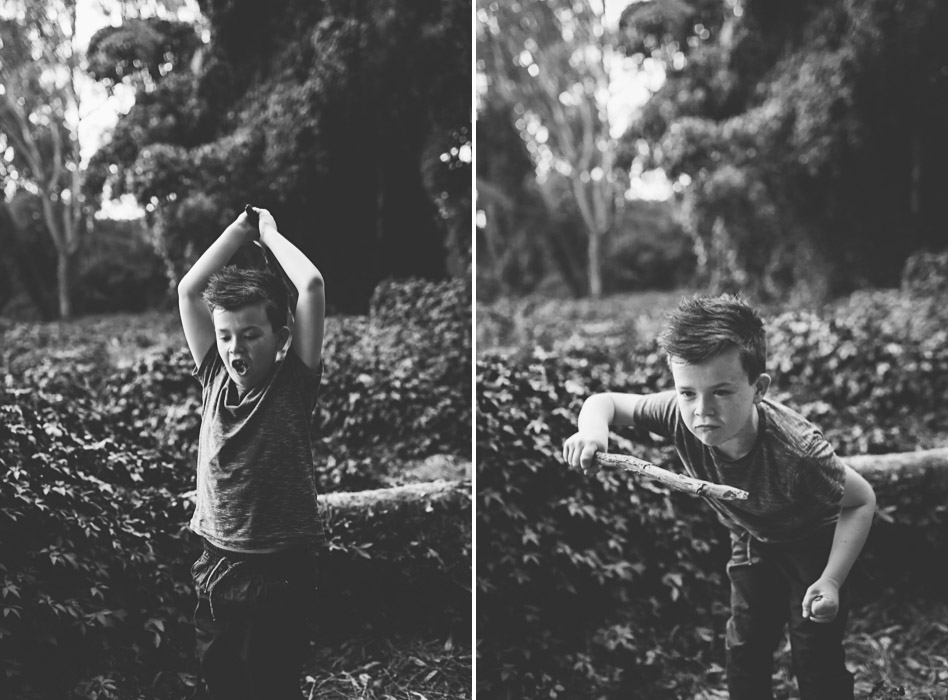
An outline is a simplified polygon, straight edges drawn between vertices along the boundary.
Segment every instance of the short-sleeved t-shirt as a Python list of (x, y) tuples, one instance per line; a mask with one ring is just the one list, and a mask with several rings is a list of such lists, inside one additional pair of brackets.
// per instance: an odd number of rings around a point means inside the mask
[(306, 366), (291, 348), (276, 364), (270, 378), (240, 397), (216, 348), (212, 346), (194, 375), (202, 385), (202, 419), (198, 450), (196, 508), (189, 526), (197, 534), (220, 547), (246, 550), (278, 548), (300, 544), (312, 545), (324, 541), (324, 532), (317, 505), (318, 496), (311, 447), (310, 421), (318, 397), (323, 365), (316, 372)]
[(759, 427), (756, 441), (749, 454), (737, 459), (730, 459), (714, 448), (706, 445), (688, 430), (679, 412), (676, 392), (669, 391), (643, 396), (632, 416), (634, 425), (672, 440), (687, 471), (693, 477), (742, 489), (750, 494), (746, 501), (725, 501), (707, 498), (724, 524), (734, 531), (746, 531), (760, 541), (782, 542), (800, 539), (838, 518), (845, 482), (845, 468), (818, 428), (797, 413), (776, 402), (765, 399), (758, 404)]

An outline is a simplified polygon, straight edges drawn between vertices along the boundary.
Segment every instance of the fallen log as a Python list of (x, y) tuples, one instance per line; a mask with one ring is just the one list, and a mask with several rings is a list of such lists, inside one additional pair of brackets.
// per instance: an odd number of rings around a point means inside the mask
[(413, 484), (396, 487), (355, 492), (332, 493), (320, 495), (319, 502), (321, 511), (328, 515), (345, 513), (355, 516), (372, 509), (399, 510), (407, 506), (418, 506), (420, 502), (427, 507), (436, 502), (441, 502), (455, 497), (459, 488), (463, 488), (462, 482), (443, 480)]
[(896, 453), (876, 455), (862, 455), (842, 457), (843, 461), (870, 481), (881, 479), (895, 480), (907, 476), (915, 477), (924, 472), (933, 471), (944, 473), (944, 479), (948, 479), (948, 447), (912, 452)]

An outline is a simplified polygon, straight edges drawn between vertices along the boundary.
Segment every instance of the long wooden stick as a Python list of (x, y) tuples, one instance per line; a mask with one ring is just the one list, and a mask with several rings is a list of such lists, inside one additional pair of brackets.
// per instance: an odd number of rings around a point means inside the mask
[(749, 496), (748, 492), (729, 486), (710, 482), (675, 473), (658, 467), (646, 461), (627, 455), (610, 454), (597, 452), (595, 458), (598, 464), (604, 468), (618, 468), (659, 482), (675, 490), (702, 496), (711, 497), (723, 500), (746, 500)]

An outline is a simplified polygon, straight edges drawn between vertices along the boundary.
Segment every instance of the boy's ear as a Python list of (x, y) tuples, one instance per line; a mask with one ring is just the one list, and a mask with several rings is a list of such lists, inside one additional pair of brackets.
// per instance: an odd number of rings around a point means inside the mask
[(290, 331), (288, 326), (282, 326), (277, 333), (279, 341), (279, 347), (282, 349), (286, 345), (290, 335)]
[(759, 403), (765, 396), (771, 384), (771, 378), (767, 373), (762, 373), (755, 382), (755, 389), (754, 402)]

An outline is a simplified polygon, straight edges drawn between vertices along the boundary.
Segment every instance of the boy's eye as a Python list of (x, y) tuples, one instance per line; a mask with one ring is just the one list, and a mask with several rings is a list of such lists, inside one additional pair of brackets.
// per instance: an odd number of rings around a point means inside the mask
[(718, 395), (721, 396), (725, 396), (729, 395), (734, 392), (727, 390), (722, 390), (724, 389), (714, 392)]

